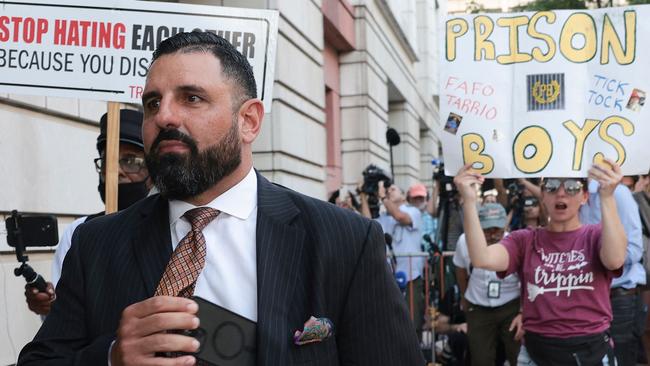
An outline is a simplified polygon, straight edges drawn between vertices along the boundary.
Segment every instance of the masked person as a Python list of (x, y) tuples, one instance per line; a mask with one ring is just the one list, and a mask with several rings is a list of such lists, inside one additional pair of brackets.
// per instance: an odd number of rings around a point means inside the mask
[(477, 213), (476, 185), (484, 182), (484, 177), (466, 164), (453, 179), (463, 199), (465, 233), (471, 261), (474, 267), (498, 272), (501, 277), (515, 273), (519, 276), (521, 283), (522, 318), (525, 335), (517, 362), (521, 365), (615, 365), (615, 359), (608, 332), (612, 318), (609, 289), (612, 278), (620, 275), (626, 256), (626, 235), (617, 211), (614, 191), (622, 176), (620, 166), (606, 158), (604, 164), (593, 164), (588, 177), (598, 182), (602, 223), (594, 225), (582, 225), (579, 215), (580, 208), (589, 198), (585, 179), (569, 178), (547, 178), (542, 183), (541, 201), (550, 219), (547, 227), (514, 231), (497, 243), (488, 246)]
[[(147, 195), (151, 186), (144, 158), (144, 147), (142, 137), (142, 126), (143, 114), (138, 111), (122, 109), (120, 113), (120, 134), (118, 180), (118, 210), (123, 210)], [(39, 292), (34, 288), (26, 286), (25, 296), (29, 309), (40, 315), (47, 315), (55, 298), (54, 290), (60, 277), (64, 259), (71, 245), (72, 236), (76, 228), (81, 224), (103, 215), (104, 211), (95, 214), (79, 218), (67, 226), (56, 248), (54, 259), (52, 265), (52, 281), (47, 283), (47, 292)], [(95, 167), (99, 176), (98, 190), (103, 203), (105, 199), (105, 162), (107, 131), (107, 113), (100, 118), (100, 134), (97, 139), (98, 158), (94, 159)]]

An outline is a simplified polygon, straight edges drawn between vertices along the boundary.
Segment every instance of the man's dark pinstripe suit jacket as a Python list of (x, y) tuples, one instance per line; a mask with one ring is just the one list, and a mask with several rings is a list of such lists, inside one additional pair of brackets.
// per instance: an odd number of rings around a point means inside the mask
[[(424, 364), (413, 327), (408, 315), (406, 305), (386, 265), (383, 235), (378, 224), (324, 202), (304, 196), (280, 186), (274, 185), (258, 174), (257, 261), (258, 291), (257, 365), (392, 365), (407, 366)], [(57, 288), (57, 298), (50, 313), (33, 341), (22, 350), (18, 365), (106, 365), (109, 346), (114, 339), (122, 311), (127, 306), (152, 296), (171, 255), (168, 201), (156, 194), (119, 213), (99, 218), (82, 225), (75, 232), (71, 249), (65, 259), (62, 276)], [(292, 336), (312, 316), (329, 318), (335, 326), (335, 336), (322, 342), (299, 346), (293, 345)]]

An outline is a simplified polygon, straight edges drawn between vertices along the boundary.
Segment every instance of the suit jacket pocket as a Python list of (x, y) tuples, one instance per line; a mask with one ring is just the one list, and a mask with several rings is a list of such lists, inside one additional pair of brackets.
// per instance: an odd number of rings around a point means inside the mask
[(324, 341), (300, 346), (294, 345), (291, 350), (291, 357), (294, 365), (331, 366), (338, 366), (338, 356), (335, 338), (329, 338)]

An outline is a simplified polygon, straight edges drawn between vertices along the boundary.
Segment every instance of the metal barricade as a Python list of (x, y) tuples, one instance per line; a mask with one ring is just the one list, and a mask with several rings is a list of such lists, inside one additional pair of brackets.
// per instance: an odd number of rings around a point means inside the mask
[[(421, 314), (423, 322), (428, 322), (428, 326), (423, 327), (422, 332), (419, 336), (421, 340), (421, 346), (424, 352), (430, 351), (431, 362), (435, 364), (435, 317), (437, 309), (432, 305), (431, 296), (432, 280), (433, 282), (432, 270), (436, 271), (440, 271), (439, 277), (441, 282), (439, 290), (441, 294), (441, 298), (445, 296), (444, 271), (444, 262), (440, 260), (436, 262), (439, 268), (430, 268), (429, 264), (432, 254), (428, 252), (402, 252), (388, 255), (397, 258), (408, 258), (408, 268), (409, 274), (407, 277), (408, 280), (413, 269), (413, 258), (425, 258), (423, 270), (424, 302), (424, 312)], [(408, 281), (409, 296), (407, 300), (410, 317), (413, 322), (416, 316), (415, 312), (415, 303), (413, 287), (413, 281)], [(441, 252), (432, 253), (434, 257), (452, 257), (455, 253), (452, 251)]]

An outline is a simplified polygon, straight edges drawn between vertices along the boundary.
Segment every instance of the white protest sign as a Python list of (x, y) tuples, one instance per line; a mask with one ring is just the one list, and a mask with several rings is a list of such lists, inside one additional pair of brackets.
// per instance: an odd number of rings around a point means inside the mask
[(475, 169), (490, 177), (585, 176), (592, 163), (606, 157), (619, 162), (625, 174), (646, 174), (650, 166), (647, 147), (650, 142), (650, 105), (645, 105), (646, 96), (650, 91), (650, 5), (604, 9), (572, 11), (568, 10), (504, 14), (479, 14), (448, 17), (441, 32), (443, 49), (440, 67), (440, 95), (441, 125), (439, 133), (443, 146), (446, 173), (453, 176), (466, 163), (472, 163)]
[(271, 112), (271, 99), (277, 38), (278, 16), (277, 11), (152, 2), (111, 0), (103, 1), (36, 0), (24, 1), (0, 1), (0, 92), (56, 96), (134, 103), (139, 104), (147, 70), (153, 51), (161, 41), (179, 32), (196, 30), (211, 31), (225, 38), (245, 56), (252, 66), (257, 84), (257, 94), (264, 102), (267, 113)]

